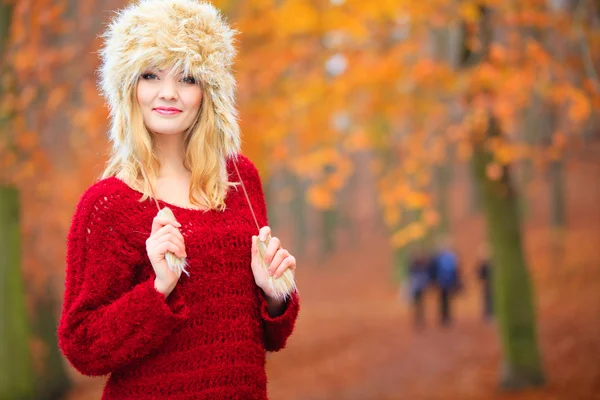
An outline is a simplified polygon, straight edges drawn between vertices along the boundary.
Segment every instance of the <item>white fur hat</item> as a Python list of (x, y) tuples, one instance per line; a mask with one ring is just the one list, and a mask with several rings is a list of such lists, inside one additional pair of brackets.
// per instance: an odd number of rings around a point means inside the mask
[(226, 155), (236, 155), (240, 149), (240, 139), (235, 102), (236, 83), (232, 71), (232, 66), (235, 55), (234, 36), (237, 32), (228, 26), (217, 9), (207, 2), (194, 0), (138, 0), (117, 13), (102, 36), (106, 41), (100, 51), (101, 61), (99, 87), (109, 105), (111, 118), (110, 138), (114, 146), (124, 143), (131, 112), (131, 94), (140, 74), (147, 68), (155, 66), (159, 68), (173, 66), (176, 71), (182, 70), (203, 83), (205, 90), (204, 95), (210, 96), (214, 106), (214, 119), (218, 130), (222, 137)]

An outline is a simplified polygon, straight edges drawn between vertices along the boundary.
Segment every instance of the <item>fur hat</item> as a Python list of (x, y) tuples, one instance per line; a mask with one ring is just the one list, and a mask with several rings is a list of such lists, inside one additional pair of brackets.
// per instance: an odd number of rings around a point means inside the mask
[(139, 76), (146, 68), (153, 67), (163, 68), (173, 66), (175, 71), (183, 70), (185, 74), (190, 75), (203, 84), (204, 96), (210, 96), (213, 104), (216, 127), (222, 136), (226, 156), (238, 154), (240, 147), (240, 139), (235, 102), (236, 83), (232, 71), (232, 66), (235, 55), (234, 36), (237, 32), (229, 27), (217, 9), (207, 2), (194, 0), (138, 0), (117, 13), (102, 36), (106, 40), (99, 53), (102, 61), (99, 71), (100, 78), (99, 87), (109, 105), (111, 118), (110, 138), (115, 146), (123, 143), (130, 119), (132, 103), (131, 95)]

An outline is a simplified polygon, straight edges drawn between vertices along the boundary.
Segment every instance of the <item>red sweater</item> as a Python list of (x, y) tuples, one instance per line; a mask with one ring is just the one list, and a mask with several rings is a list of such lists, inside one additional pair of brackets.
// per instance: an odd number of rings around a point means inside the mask
[[(167, 205), (174, 213), (185, 241), (190, 276), (183, 274), (173, 292), (166, 298), (154, 288), (154, 274), (145, 246), (157, 209), (153, 200), (138, 201), (141, 195), (116, 177), (98, 181), (83, 194), (77, 206), (68, 236), (64, 301), (58, 331), (59, 345), (63, 353), (78, 371), (87, 375), (110, 375), (101, 399), (187, 399), (266, 399), (265, 351), (277, 351), (283, 348), (293, 329), (299, 308), (299, 299), (296, 292), (288, 299), (283, 315), (269, 317), (263, 292), (256, 286), (251, 269), (251, 236), (258, 232), (241, 187), (231, 187), (226, 198), (226, 210), (205, 212), (176, 206), (160, 201), (161, 207)], [(266, 207), (258, 171), (247, 158), (239, 156), (238, 165), (260, 225), (267, 225)], [(227, 166), (231, 182), (239, 180), (230, 160)]]

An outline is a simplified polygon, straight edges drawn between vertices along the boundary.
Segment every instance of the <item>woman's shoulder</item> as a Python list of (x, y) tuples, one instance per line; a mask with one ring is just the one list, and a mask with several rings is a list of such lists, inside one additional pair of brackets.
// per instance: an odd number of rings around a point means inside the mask
[(103, 220), (113, 222), (119, 221), (119, 216), (125, 217), (131, 210), (132, 199), (132, 194), (124, 182), (115, 177), (108, 177), (97, 181), (84, 190), (79, 199), (75, 212), (74, 218), (80, 217), (92, 218), (98, 221)]
[(79, 202), (82, 205), (87, 205), (92, 206), (101, 203), (108, 205), (121, 206), (130, 198), (129, 194), (125, 189), (126, 184), (114, 176), (98, 180), (85, 189), (81, 195)]
[(138, 249), (143, 248), (143, 243), (145, 239), (138, 234), (132, 235), (132, 232), (141, 231), (139, 226), (141, 219), (137, 210), (142, 210), (137, 204), (135, 192), (122, 181), (115, 177), (109, 177), (95, 182), (82, 192), (71, 220), (71, 226), (66, 239), (70, 242), (75, 243), (82, 240), (86, 243), (92, 242), (98, 246), (104, 245), (117, 246), (121, 249), (132, 249), (131, 255), (138, 255)]
[(231, 177), (237, 178), (235, 167), (236, 164), (243, 179), (249, 179), (253, 180), (259, 177), (259, 173), (257, 168), (250, 158), (240, 153), (236, 156), (228, 159), (228, 164), (227, 168), (229, 172)]

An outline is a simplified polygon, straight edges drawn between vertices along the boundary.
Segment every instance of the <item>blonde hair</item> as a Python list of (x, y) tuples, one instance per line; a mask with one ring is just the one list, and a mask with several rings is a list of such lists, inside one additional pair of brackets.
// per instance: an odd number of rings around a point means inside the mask
[[(190, 203), (203, 209), (225, 210), (225, 199), (228, 189), (236, 184), (228, 181), (226, 166), (227, 148), (224, 137), (220, 132), (216, 124), (213, 99), (202, 84), (203, 97), (200, 110), (193, 123), (184, 134), (185, 147), (186, 149), (183, 162), (186, 169), (191, 172), (191, 181), (189, 191), (189, 199)], [(116, 177), (144, 195), (138, 200), (142, 202), (152, 197), (152, 193), (160, 167), (159, 161), (152, 136), (144, 124), (142, 113), (135, 94), (137, 86), (137, 82), (130, 86), (127, 106), (121, 112), (129, 110), (129, 116), (123, 115), (128, 122), (128, 132), (122, 132), (123, 138), (115, 143), (101, 178)], [(142, 167), (148, 176), (149, 182), (144, 177)]]

